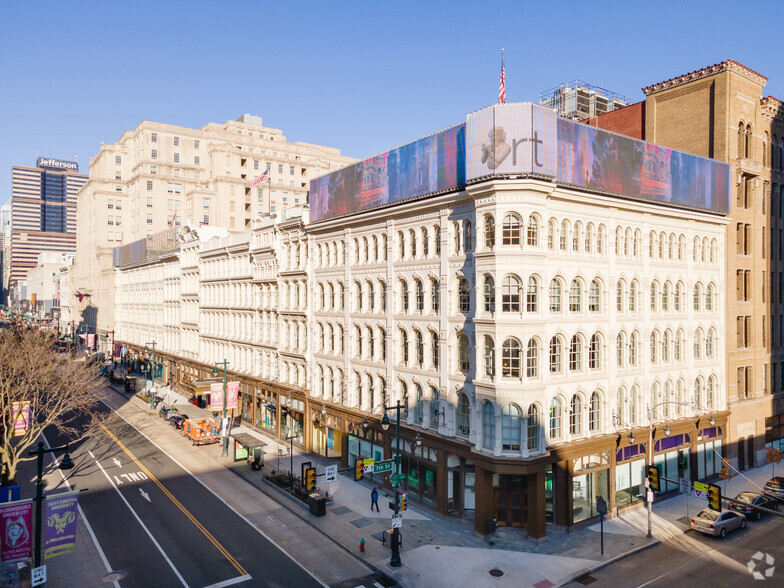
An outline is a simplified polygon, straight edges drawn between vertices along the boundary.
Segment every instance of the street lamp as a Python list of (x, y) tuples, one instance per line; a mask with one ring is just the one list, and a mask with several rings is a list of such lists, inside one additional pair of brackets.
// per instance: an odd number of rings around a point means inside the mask
[[(691, 402), (685, 402), (665, 401), (657, 404), (652, 407), (648, 406), (647, 410), (647, 414), (649, 422), (649, 433), (648, 464), (649, 467), (654, 467), (653, 460), (654, 453), (653, 446), (653, 418), (656, 408), (662, 406), (671, 404), (690, 407), (694, 410), (695, 404)], [(647, 537), (652, 539), (652, 502), (646, 495), (647, 507)], [(664, 432), (667, 437), (671, 433), (669, 426), (665, 424)], [(652, 492), (648, 486), (647, 490)]]
[[(394, 504), (395, 519), (397, 519), (400, 511), (399, 477), (401, 472), (400, 437), (400, 417), (401, 411), (404, 407), (398, 399), (395, 406), (383, 406), (384, 414), (381, 421), (382, 430), (388, 430), (390, 423), (390, 419), (386, 413), (390, 410), (396, 410), (396, 442), (395, 465), (395, 475), (392, 477), (393, 485), (395, 489)], [(400, 543), (400, 527), (393, 526), (390, 567), (401, 567), (401, 562), (399, 547)], [(366, 419), (363, 426), (367, 421)]]
[[(155, 350), (156, 342), (154, 341), (151, 343), (145, 343), (145, 352), (149, 351), (147, 345), (152, 345), (152, 363), (151, 376), (152, 386), (154, 389), (155, 364)], [(150, 396), (150, 408), (153, 409), (155, 408), (155, 395), (151, 389)]]
[(37, 455), (37, 474), (36, 495), (34, 499), (36, 503), (36, 522), (35, 567), (41, 566), (41, 544), (42, 522), (42, 505), (45, 497), (43, 489), (43, 462), (44, 454), (65, 451), (65, 454), (59, 465), (59, 470), (71, 470), (74, 466), (69, 454), (69, 445), (45, 449), (43, 442), (39, 442), (36, 450), (28, 452), (29, 456)]
[(290, 490), (293, 494), (293, 440), (299, 436), (297, 429), (295, 428), (286, 427), (285, 432), (285, 440), (290, 440), (290, 468), (289, 472), (290, 486)]
[(222, 362), (216, 362), (213, 371), (213, 376), (217, 376), (219, 372), (218, 370), (218, 366), (223, 365), (223, 391), (222, 414), (222, 425), (221, 429), (222, 435), (222, 457), (228, 457), (228, 435), (226, 418), (227, 406), (227, 366), (229, 362), (225, 360)]

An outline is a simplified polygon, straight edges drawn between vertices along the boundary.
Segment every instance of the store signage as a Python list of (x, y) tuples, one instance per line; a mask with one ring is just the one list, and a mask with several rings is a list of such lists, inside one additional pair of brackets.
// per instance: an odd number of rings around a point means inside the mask
[(78, 171), (78, 162), (52, 159), (52, 158), (39, 157), (37, 160), (37, 167), (41, 168), (62, 169), (60, 170)]

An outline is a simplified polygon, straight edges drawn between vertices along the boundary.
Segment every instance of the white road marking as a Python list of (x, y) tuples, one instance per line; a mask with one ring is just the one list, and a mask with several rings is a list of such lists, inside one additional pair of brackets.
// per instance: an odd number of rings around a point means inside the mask
[(251, 579), (251, 576), (246, 574), (246, 575), (227, 580), (217, 583), (211, 585), (204, 588), (222, 588), (240, 583)]
[[(79, 514), (98, 552), (100, 557), (106, 568), (107, 572), (113, 571), (103, 550), (83, 510), (80, 504), (77, 504)], [(58, 468), (61, 477), (67, 488), (71, 490), (72, 488), (63, 471)], [(44, 434), (42, 433), (42, 437), (47, 448), (52, 448)], [(120, 588), (119, 582), (111, 582), (116, 588)], [(92, 457), (94, 457), (91, 451), (89, 452)]]
[(122, 494), (98, 461), (95, 462), (95, 463), (115, 490), (141, 526), (174, 572), (183, 585), (188, 588), (188, 585), (183, 578), (172, 562), (163, 550), (152, 534)]
[(142, 496), (149, 502), (151, 502), (151, 500), (148, 493), (147, 493), (142, 489), (141, 488), (139, 489)]
[(170, 459), (178, 466), (195, 480), (233, 512), (288, 557), (293, 563), (299, 567), (320, 585), (327, 588), (326, 584), (298, 561), (290, 554), (282, 548), (263, 531), (210, 488), (187, 468), (146, 435), (132, 423), (118, 412), (106, 402), (99, 398), (100, 401), (135, 430), (151, 444)]
[(117, 467), (121, 467), (121, 463), (119, 459), (115, 458), (113, 458), (113, 460)]
[(91, 450), (88, 450), (88, 452), (91, 458), (94, 459), (95, 459), (95, 455), (93, 454)]

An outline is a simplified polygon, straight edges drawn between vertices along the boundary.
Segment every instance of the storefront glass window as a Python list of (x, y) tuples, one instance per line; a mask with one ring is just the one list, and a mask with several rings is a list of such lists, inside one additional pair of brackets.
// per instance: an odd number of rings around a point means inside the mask
[(644, 499), (644, 493), (645, 459), (642, 459), (616, 465), (616, 506), (620, 507)]
[(572, 481), (573, 485), (573, 522), (578, 522), (592, 517), (597, 515), (596, 508), (596, 501), (599, 495), (605, 498), (609, 497), (609, 470), (607, 469), (595, 472), (573, 477)]
[(242, 420), (249, 423), (252, 422), (252, 417), (253, 403), (252, 396), (246, 394), (242, 394)]

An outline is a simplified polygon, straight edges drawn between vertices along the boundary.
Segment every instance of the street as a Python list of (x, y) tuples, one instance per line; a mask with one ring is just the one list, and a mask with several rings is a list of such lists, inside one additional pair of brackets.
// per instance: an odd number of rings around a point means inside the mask
[[(74, 489), (88, 488), (80, 497), (80, 503), (113, 569), (127, 571), (123, 586), (205, 586), (227, 586), (237, 584), (275, 586), (317, 586), (321, 583), (259, 532), (247, 521), (127, 423), (122, 423), (71, 449), (71, 456), (76, 466), (67, 478)], [(55, 444), (61, 439), (49, 438)]]
[[(746, 529), (733, 532), (723, 540), (692, 531), (621, 560), (567, 585), (574, 588), (590, 584), (594, 586), (610, 586), (614, 588), (672, 586), (690, 586), (733, 587), (755, 585), (762, 587), (781, 585), (784, 577), (784, 542), (784, 519), (769, 515), (760, 521), (749, 521)], [(776, 568), (772, 577), (758, 581), (752, 577), (747, 564), (758, 551), (774, 558)], [(769, 567), (764, 556), (755, 565), (755, 569), (763, 573)]]

